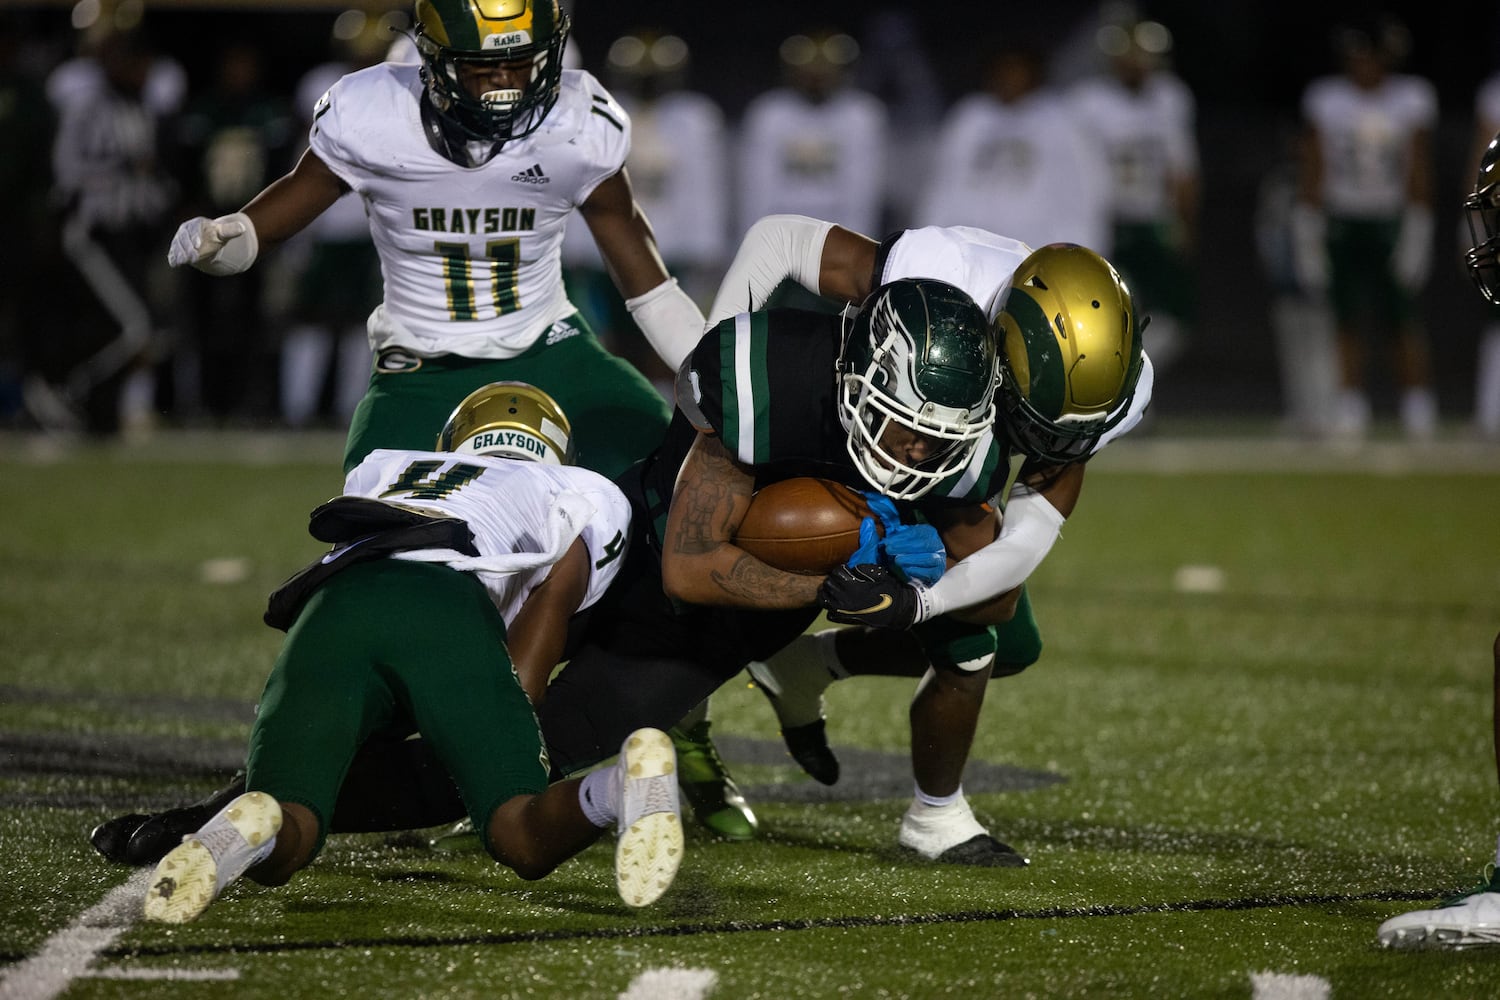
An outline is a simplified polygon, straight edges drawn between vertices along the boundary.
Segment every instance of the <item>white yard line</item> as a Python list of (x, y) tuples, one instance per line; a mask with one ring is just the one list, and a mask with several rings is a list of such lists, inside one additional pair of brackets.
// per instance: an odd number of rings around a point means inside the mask
[(6, 970), (0, 981), (0, 1000), (50, 1000), (67, 990), (74, 980), (84, 978), (130, 979), (229, 980), (238, 978), (238, 970), (114, 969), (92, 969), (92, 963), (140, 918), (142, 904), (153, 870), (146, 867), (107, 894), (101, 901), (82, 913), (69, 925), (48, 938), (35, 955)]
[(625, 991), (619, 994), (618, 1000), (704, 1000), (717, 984), (717, 973), (708, 969), (658, 968), (647, 970), (634, 978)]
[(1311, 975), (1301, 975), (1271, 972), (1250, 973), (1252, 988), (1252, 1000), (1328, 1000), (1331, 994), (1331, 983), (1322, 977)]

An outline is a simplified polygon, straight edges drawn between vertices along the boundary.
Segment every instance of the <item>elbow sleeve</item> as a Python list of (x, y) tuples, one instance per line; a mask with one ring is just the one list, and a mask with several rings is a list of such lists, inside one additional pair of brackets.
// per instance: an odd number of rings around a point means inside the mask
[(956, 564), (924, 593), (926, 618), (989, 600), (1021, 585), (1043, 560), (1059, 536), (1065, 518), (1044, 496), (1023, 488), (1012, 495), (1005, 509), (1000, 535), (992, 542)]
[(702, 311), (681, 288), (675, 278), (671, 278), (644, 294), (627, 300), (626, 305), (632, 317), (658, 355), (672, 369), (677, 369), (703, 336), (705, 325)]
[(798, 215), (783, 214), (764, 217), (750, 227), (726, 273), (710, 310), (709, 322), (715, 324), (733, 316), (759, 308), (782, 281), (788, 277), (814, 292), (818, 292), (823, 247), (833, 223)]

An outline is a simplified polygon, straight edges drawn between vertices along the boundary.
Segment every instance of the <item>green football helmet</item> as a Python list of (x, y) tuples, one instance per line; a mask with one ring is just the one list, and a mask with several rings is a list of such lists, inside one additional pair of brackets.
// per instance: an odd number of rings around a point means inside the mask
[(528, 383), (513, 381), (501, 381), (484, 386), (469, 394), (455, 409), (437, 438), (437, 450), (533, 461), (551, 465), (573, 465), (575, 457), (570, 423), (557, 402), (546, 392)]
[[(423, 75), (434, 108), (473, 140), (504, 141), (526, 137), (537, 129), (558, 99), (563, 63), (563, 52), (571, 22), (555, 0), (417, 0), (415, 7), (416, 28), (415, 41), (424, 64)], [(476, 98), (462, 84), (458, 70), (460, 63), (510, 63), (530, 60), (530, 80), (523, 88), (488, 91)]]
[[(901, 279), (876, 288), (865, 300), (848, 329), (839, 364), (839, 414), (847, 436), (847, 449), (857, 469), (872, 487), (895, 500), (911, 500), (920, 497), (966, 463), (995, 417), (996, 344), (982, 310), (967, 294), (952, 285), (931, 279)], [(933, 453), (916, 465), (888, 451), (881, 441), (892, 424), (923, 435), (934, 443)]]
[(1500, 134), (1489, 143), (1481, 158), (1473, 191), (1466, 199), (1464, 205), (1473, 246), (1465, 253), (1465, 264), (1472, 280), (1487, 301), (1500, 304)]
[(1000, 404), (1003, 411), (997, 428), (1015, 451), (1047, 464), (1064, 464), (1087, 457), (1103, 434), (1122, 421), (1142, 370), (1142, 342), (1131, 293), (1116, 270), (1096, 252), (1075, 244), (1057, 243), (1035, 250), (1019, 264), (1005, 293), (995, 323), (1000, 349)]

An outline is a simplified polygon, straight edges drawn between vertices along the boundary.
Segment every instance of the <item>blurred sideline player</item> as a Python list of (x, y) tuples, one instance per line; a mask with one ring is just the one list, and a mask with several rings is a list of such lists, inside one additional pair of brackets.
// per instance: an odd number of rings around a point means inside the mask
[(858, 43), (849, 34), (830, 28), (817, 28), (787, 36), (777, 49), (782, 83), (750, 100), (741, 119), (736, 151), (735, 233), (743, 233), (758, 219), (769, 214), (789, 212), (819, 216), (863, 231), (882, 231), (884, 226), (888, 113), (883, 101), (854, 85), (853, 71), (861, 54)]
[(1368, 431), (1372, 405), (1367, 389), (1370, 346), (1388, 347), (1403, 431), (1413, 439), (1430, 438), (1437, 430), (1438, 408), (1432, 384), (1429, 350), (1419, 311), (1419, 296), (1430, 275), (1432, 256), (1432, 135), (1438, 119), (1437, 91), (1428, 80), (1393, 71), (1411, 43), (1403, 26), (1385, 15), (1370, 15), (1335, 31), (1334, 39), (1343, 72), (1311, 81), (1302, 96), (1306, 135), (1298, 209), (1293, 217), (1297, 266), (1304, 287), (1327, 289), (1335, 317), (1341, 371), (1334, 431), (1343, 437), (1360, 438)]
[(511, 379), (547, 386), (574, 421), (581, 465), (613, 477), (659, 442), (669, 412), (659, 394), (628, 364), (604, 350), (565, 295), (558, 250), (569, 214), (580, 211), (644, 333), (669, 364), (678, 362), (702, 334), (702, 314), (666, 272), (623, 166), (630, 144), (630, 120), (593, 76), (561, 65), (570, 22), (554, 0), (516, 0), (491, 16), (461, 0), (416, 0), (415, 38), (420, 64), (387, 62), (347, 75), (332, 86), (315, 110), (309, 149), (291, 172), (273, 183), (236, 214), (184, 222), (173, 241), (168, 261), (221, 275), (240, 273), (254, 264), (261, 246), (279, 243), (304, 229), (350, 189), (362, 198), (382, 264), (385, 300), (368, 318), (376, 369), (349, 429), (343, 464), (349, 469), (374, 447), (421, 447), (468, 391), (493, 381)]
[[(1074, 104), (1046, 80), (1048, 53), (1041, 43), (1009, 30), (985, 49), (981, 88), (959, 100), (944, 118), (913, 216), (918, 225), (967, 225), (1006, 235), (1035, 247), (1062, 240), (1110, 252), (1110, 174), (1102, 142), (1088, 134)], [(821, 217), (857, 232), (873, 232), (825, 215)]]
[(1186, 84), (1168, 67), (1173, 36), (1161, 22), (1139, 19), (1103, 25), (1097, 35), (1097, 45), (1109, 60), (1109, 71), (1076, 84), (1071, 95), (1091, 134), (1103, 144), (1109, 160), (1111, 181), (1112, 243), (1108, 255), (1152, 319), (1153, 360), (1158, 369), (1171, 363), (1183, 351), (1194, 308), (1194, 276), (1191, 262), (1196, 243), (1200, 196), (1198, 147), (1194, 130), (1195, 98)]
[[(713, 99), (686, 86), (692, 53), (681, 36), (659, 29), (641, 28), (618, 37), (608, 47), (604, 73), (609, 89), (632, 119), (632, 143), (627, 164), (638, 203), (652, 222), (658, 248), (668, 268), (695, 302), (709, 303), (729, 253), (728, 213), (729, 205), (727, 130), (723, 112)], [(563, 243), (564, 274), (570, 293), (608, 347), (640, 368), (670, 401), (674, 371), (643, 341), (593, 243), (571, 227)]]
[(526, 880), (540, 879), (617, 824), (616, 877), (621, 897), (632, 906), (652, 902), (671, 883), (683, 854), (672, 742), (659, 730), (642, 729), (623, 741), (616, 765), (549, 786), (547, 760), (527, 689), (538, 691), (562, 653), (570, 618), (599, 600), (620, 568), (623, 540), (630, 530), (630, 505), (617, 488), (595, 472), (569, 467), (573, 455), (567, 418), (548, 394), (524, 383), (502, 382), (476, 390), (460, 404), (438, 437), (439, 452), (375, 449), (348, 474), (344, 494), (314, 511), (309, 530), (335, 547), (293, 578), (271, 600), (266, 621), (289, 632), (266, 684), (249, 741), (246, 790), (160, 860), (143, 906), (147, 919), (175, 923), (193, 920), (241, 873), (264, 885), (283, 885), (321, 851), (345, 770), (364, 740), (379, 732), (401, 735), (419, 730), (453, 777), (490, 854)]
[[(1497, 842), (1495, 861), (1486, 866), (1481, 882), (1475, 888), (1448, 900), (1435, 909), (1407, 912), (1383, 922), (1376, 935), (1381, 945), (1394, 948), (1464, 948), (1483, 945), (1500, 945), (1500, 842)], [(1500, 134), (1494, 135), (1480, 159), (1474, 190), (1465, 203), (1473, 243), (1464, 260), (1470, 275), (1486, 301), (1500, 306)], [(1494, 668), (1492, 717), (1496, 770), (1500, 777), (1500, 635), (1496, 637), (1493, 649)]]
[(838, 764), (826, 742), (822, 692), (835, 680), (860, 674), (922, 677), (910, 710), (914, 798), (900, 825), (899, 842), (932, 860), (993, 864), (992, 840), (963, 797), (962, 778), (989, 678), (1017, 674), (1040, 657), (1042, 639), (1023, 583), (1050, 550), (1081, 493), (1087, 459), (1138, 423), (1151, 399), (1154, 377), (1130, 292), (1107, 261), (1083, 247), (1058, 243), (1034, 250), (1020, 241), (967, 227), (909, 229), (879, 242), (827, 222), (793, 215), (763, 219), (747, 234), (711, 310), (711, 322), (752, 308), (787, 278), (838, 302), (863, 302), (872, 288), (898, 278), (921, 277), (951, 282), (978, 303), (998, 337), (1000, 379), (992, 434), (1001, 458), (985, 497), (1005, 500), (993, 540), (954, 565), (931, 587), (890, 578), (839, 580), (837, 601), (823, 600), (832, 621), (861, 625), (800, 636), (779, 654), (749, 670), (776, 710), (788, 748), (805, 770), (826, 784), (838, 780)]

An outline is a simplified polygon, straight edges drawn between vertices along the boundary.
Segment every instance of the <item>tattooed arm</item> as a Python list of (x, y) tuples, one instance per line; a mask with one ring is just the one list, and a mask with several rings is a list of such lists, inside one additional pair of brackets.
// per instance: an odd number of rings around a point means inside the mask
[(750, 468), (737, 462), (716, 437), (700, 434), (684, 461), (677, 480), (663, 538), (662, 575), (665, 592), (674, 599), (696, 604), (771, 609), (813, 606), (823, 576), (788, 573), (769, 566), (733, 544), (731, 540), (749, 506), (755, 482)]

